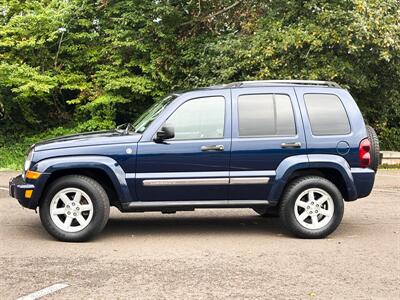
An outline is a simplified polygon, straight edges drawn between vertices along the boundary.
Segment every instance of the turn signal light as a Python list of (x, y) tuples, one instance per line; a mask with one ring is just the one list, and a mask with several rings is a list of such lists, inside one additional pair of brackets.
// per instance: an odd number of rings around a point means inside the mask
[(26, 178), (34, 180), (38, 179), (41, 175), (41, 173), (33, 171), (28, 170), (25, 175), (26, 177)]
[(371, 148), (371, 144), (368, 138), (366, 138), (360, 142), (359, 151), (360, 166), (363, 168), (367, 168), (370, 165), (371, 161), (371, 157), (370, 152)]
[(26, 190), (25, 193), (25, 198), (30, 199), (32, 196), (33, 190)]

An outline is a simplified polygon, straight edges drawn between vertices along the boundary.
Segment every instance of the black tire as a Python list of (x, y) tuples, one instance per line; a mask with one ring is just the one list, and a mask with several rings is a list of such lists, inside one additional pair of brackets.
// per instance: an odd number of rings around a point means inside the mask
[[(343, 197), (337, 187), (330, 181), (324, 178), (316, 176), (308, 176), (299, 178), (290, 183), (285, 190), (280, 205), (280, 217), (285, 227), (296, 236), (302, 238), (314, 239), (323, 238), (332, 233), (339, 225), (343, 217), (344, 207)], [(310, 229), (303, 226), (297, 221), (294, 210), (295, 210), (295, 203), (298, 196), (304, 191), (311, 188), (318, 188), (328, 193), (331, 197), (333, 201), (334, 212), (331, 219), (326, 225), (319, 229)]]
[[(78, 175), (67, 175), (69, 176), (62, 177), (53, 182), (46, 190), (45, 195), (39, 205), (40, 218), (43, 225), (47, 232), (60, 241), (73, 242), (81, 242), (89, 240), (97, 234), (101, 232), (107, 223), (109, 217), (110, 207), (108, 196), (103, 187), (95, 180), (89, 177)], [(91, 199), (93, 206), (93, 216), (88, 225), (80, 231), (74, 232), (70, 232), (62, 230), (55, 224), (50, 215), (50, 204), (54, 196), (60, 191), (66, 188), (77, 188), (85, 192)]]
[(253, 209), (260, 217), (267, 218), (275, 218), (279, 217), (279, 208), (277, 207), (267, 207), (265, 208), (253, 208)]
[(370, 141), (371, 145), (370, 156), (371, 154), (371, 161), (370, 168), (374, 170), (376, 174), (379, 165), (380, 163), (380, 150), (378, 137), (375, 131), (372, 127), (367, 125), (366, 127), (369, 141)]

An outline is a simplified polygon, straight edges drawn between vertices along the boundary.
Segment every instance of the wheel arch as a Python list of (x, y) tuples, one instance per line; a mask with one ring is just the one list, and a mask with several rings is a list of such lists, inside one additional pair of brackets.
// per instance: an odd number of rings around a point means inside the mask
[(346, 201), (349, 197), (349, 191), (347, 190), (346, 183), (342, 175), (337, 169), (328, 167), (324, 168), (315, 168), (309, 167), (311, 168), (299, 169), (290, 174), (284, 188), (297, 178), (308, 176), (318, 176), (326, 179), (333, 183), (339, 190)]
[[(105, 190), (108, 196), (110, 203), (110, 205), (120, 207), (119, 203), (120, 203), (116, 189), (110, 178), (104, 170), (97, 168), (71, 168), (67, 169), (61, 169), (51, 173), (44, 187), (44, 193), (48, 187), (55, 181), (60, 178), (70, 175), (80, 175), (88, 177), (93, 179), (97, 181)], [(38, 206), (40, 203), (39, 199)]]
[(343, 157), (335, 155), (300, 155), (285, 159), (278, 167), (276, 171), (275, 183), (270, 192), (269, 197), (271, 203), (278, 203), (286, 186), (295, 179), (303, 176), (314, 175), (322, 177), (327, 179), (337, 186), (346, 202), (357, 198), (357, 193), (350, 167), (347, 162)]
[(39, 162), (31, 169), (45, 174), (44, 179), (40, 183), (41, 187), (40, 188), (41, 192), (40, 195), (36, 195), (36, 206), (38, 205), (48, 186), (57, 179), (69, 175), (83, 175), (91, 178), (97, 181), (103, 186), (106, 191), (110, 201), (110, 204), (115, 206), (120, 207), (120, 203), (130, 201), (130, 194), (125, 177), (125, 173), (116, 161), (108, 157), (96, 156), (81, 156), (77, 157), (71, 157), (53, 158)]

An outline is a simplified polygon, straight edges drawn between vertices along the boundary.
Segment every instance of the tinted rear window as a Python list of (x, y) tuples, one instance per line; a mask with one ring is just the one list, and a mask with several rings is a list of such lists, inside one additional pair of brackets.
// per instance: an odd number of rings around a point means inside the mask
[(288, 95), (270, 94), (257, 94), (253, 95), (241, 95), (238, 100), (239, 114), (239, 135), (243, 137), (250, 136), (271, 136), (275, 135), (284, 136), (291, 136), (296, 134), (295, 121), (291, 101)]
[(340, 99), (336, 95), (328, 94), (305, 94), (304, 98), (310, 122), (313, 135), (342, 135), (350, 133), (350, 124), (344, 107)]

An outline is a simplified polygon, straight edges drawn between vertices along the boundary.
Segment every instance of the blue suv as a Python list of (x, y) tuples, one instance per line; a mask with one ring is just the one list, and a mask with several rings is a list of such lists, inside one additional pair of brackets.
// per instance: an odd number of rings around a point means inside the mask
[(32, 209), (39, 209), (42, 224), (51, 235), (62, 241), (85, 241), (103, 230), (108, 220), (111, 205), (123, 212), (159, 211), (163, 213), (172, 213), (200, 208), (252, 208), (262, 217), (280, 216), (284, 225), (296, 236), (304, 238), (322, 238), (333, 232), (343, 219), (344, 201), (351, 201), (368, 196), (372, 190), (379, 159), (379, 144), (374, 130), (365, 124), (359, 109), (349, 93), (332, 81), (262, 81), (240, 82), (172, 94), (156, 103), (133, 124), (125, 124), (112, 131), (95, 132), (62, 137), (42, 142), (32, 146), (27, 157), (23, 174), (9, 181), (10, 193), (22, 206)]

